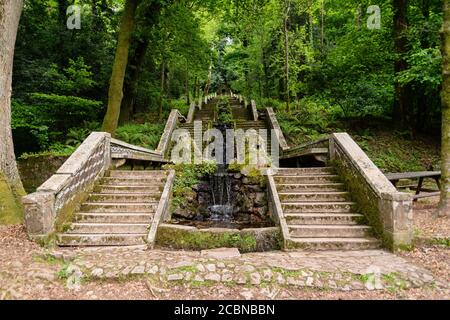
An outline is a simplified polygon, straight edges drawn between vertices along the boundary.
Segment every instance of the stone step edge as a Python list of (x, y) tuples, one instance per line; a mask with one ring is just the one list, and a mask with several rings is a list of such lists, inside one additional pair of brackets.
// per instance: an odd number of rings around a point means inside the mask
[(359, 229), (370, 230), (371, 228), (370, 226), (360, 225), (334, 225), (319, 224), (315, 225), (288, 225), (289, 228), (294, 229)]
[(97, 193), (91, 193), (90, 196), (105, 196), (124, 197), (147, 197), (160, 196), (161, 194), (161, 192), (154, 191), (156, 192), (152, 193)]
[(320, 212), (316, 212), (314, 213), (285, 213), (284, 215), (286, 219), (293, 218), (316, 218), (322, 217), (320, 218), (331, 217), (344, 217), (342, 218), (351, 217), (356, 217), (354, 218), (364, 217), (364, 215), (357, 213), (340, 213)]
[(350, 195), (350, 192), (344, 191), (322, 191), (318, 192), (278, 192), (279, 195), (293, 196), (294, 195), (302, 196), (307, 195)]
[(115, 205), (124, 206), (144, 206), (155, 205), (159, 204), (159, 201), (153, 201), (151, 202), (142, 202), (130, 203), (124, 202), (126, 203), (118, 202), (85, 202), (81, 205), (92, 205), (97, 206), (101, 205), (106, 206), (117, 206)]
[(80, 226), (84, 225), (91, 226), (97, 226), (101, 225), (110, 226), (149, 226), (149, 224), (145, 223), (102, 223), (84, 222), (75, 222), (71, 224), (74, 226)]
[(375, 243), (380, 244), (380, 242), (378, 239), (369, 237), (367, 238), (329, 238), (325, 237), (315, 238), (293, 238), (289, 237), (287, 240), (298, 243), (334, 243), (338, 242), (347, 243)]
[(350, 202), (346, 201), (338, 202), (334, 201), (326, 202), (320, 201), (322, 202), (312, 202), (314, 201), (308, 202), (289, 202), (283, 201), (281, 202), (282, 206), (284, 204), (292, 206), (292, 205), (305, 206), (328, 205), (336, 205), (340, 206), (344, 205), (355, 206), (358, 204), (355, 202)]

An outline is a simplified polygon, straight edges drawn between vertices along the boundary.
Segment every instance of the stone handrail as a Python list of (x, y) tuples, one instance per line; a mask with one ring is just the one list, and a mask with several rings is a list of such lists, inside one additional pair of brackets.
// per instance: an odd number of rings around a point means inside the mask
[(156, 238), (157, 230), (160, 224), (165, 218), (168, 214), (170, 207), (170, 200), (172, 192), (174, 182), (175, 178), (175, 170), (170, 170), (168, 174), (165, 186), (155, 214), (147, 237), (147, 243), (150, 248), (153, 248), (154, 243)]
[(282, 234), (283, 240), (283, 248), (287, 248), (287, 241), (290, 237), (289, 233), (289, 229), (284, 215), (280, 199), (278, 193), (273, 175), (268, 175), (268, 190), (269, 202), (271, 206), (271, 211), (274, 219), (280, 226)]
[(280, 146), (282, 153), (286, 152), (289, 148), (283, 133), (276, 117), (275, 113), (273, 109), (273, 108), (268, 107), (270, 108), (266, 108), (267, 120), (270, 129), (274, 130)]
[(53, 176), (37, 189), (35, 193), (23, 197), (22, 201), (24, 205), (25, 213), (25, 223), (29, 236), (37, 238), (42, 237), (50, 234), (56, 231), (58, 225), (64, 223), (74, 212), (78, 204), (82, 202), (94, 185), (97, 180), (102, 177), (109, 168), (111, 160), (110, 151), (110, 144), (111, 136), (107, 133), (93, 132)]
[(335, 133), (330, 136), (329, 150), (330, 154), (330, 158), (349, 189), (353, 197), (361, 207), (362, 211), (377, 234), (382, 240), (385, 246), (392, 249), (410, 245), (412, 240), (412, 204), (413, 196), (410, 194), (398, 192), (392, 184), (368, 157), (364, 152), (347, 133)]
[(257, 107), (255, 100), (251, 100), (251, 103), (249, 107), (251, 108), (251, 112), (253, 119), (253, 121), (257, 121), (258, 120), (258, 116)]
[(197, 107), (194, 101), (193, 103), (191, 103), (188, 114), (186, 122), (188, 123), (192, 123), (194, 119), (195, 112)]
[(162, 154), (152, 150), (132, 145), (116, 139), (111, 139), (111, 159), (128, 159), (148, 161), (163, 162), (167, 162), (163, 158)]
[(323, 153), (328, 154), (329, 152), (328, 147), (329, 141), (329, 137), (318, 140), (310, 142), (284, 150), (281, 158), (285, 159), (290, 158), (298, 157), (309, 154)]
[(173, 132), (176, 128), (177, 127), (179, 118), (182, 116), (178, 110), (174, 109), (175, 110), (172, 110), (167, 121), (164, 131), (162, 135), (158, 146), (156, 150), (156, 153), (160, 154), (164, 159), (165, 157), (167, 152), (170, 144), (171, 137)]

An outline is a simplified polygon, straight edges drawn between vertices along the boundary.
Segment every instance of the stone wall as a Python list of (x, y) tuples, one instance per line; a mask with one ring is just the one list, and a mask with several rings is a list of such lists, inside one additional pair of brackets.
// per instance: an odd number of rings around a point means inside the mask
[(68, 158), (68, 156), (37, 156), (35, 157), (31, 157), (22, 160), (18, 160), (18, 165), (20, 174), (25, 190), (29, 193), (35, 192), (37, 188), (41, 185), (53, 175), (62, 165)]
[[(267, 192), (265, 183), (260, 179), (251, 178), (238, 173), (230, 173), (229, 178), (231, 182), (231, 203), (234, 208), (233, 217), (238, 221), (253, 223), (258, 224), (270, 221), (268, 210)], [(212, 191), (210, 180), (206, 179), (192, 188), (192, 193), (186, 197), (186, 201), (177, 208), (174, 209), (173, 218), (179, 217), (189, 219), (193, 219), (200, 215), (208, 218), (209, 212), (208, 207), (213, 204)]]

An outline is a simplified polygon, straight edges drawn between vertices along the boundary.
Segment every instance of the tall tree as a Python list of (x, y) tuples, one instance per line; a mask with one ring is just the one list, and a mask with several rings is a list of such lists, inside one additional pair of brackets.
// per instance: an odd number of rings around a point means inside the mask
[[(405, 57), (408, 50), (408, 42), (407, 37), (408, 21), (407, 17), (408, 7), (408, 0), (394, 0), (394, 37), (396, 58), (395, 59), (395, 72), (398, 74), (403, 71), (407, 70), (408, 66)], [(395, 83), (395, 94), (394, 115), (400, 122), (402, 126), (406, 126), (409, 119), (410, 111), (411, 113), (409, 98), (410, 94), (409, 89), (409, 85), (400, 84), (397, 80)]]
[(285, 56), (285, 90), (286, 108), (289, 113), (290, 109), (290, 91), (289, 78), (290, 74), (289, 57), (289, 25), (290, 5), (290, 0), (285, 0), (284, 5), (285, 3), (284, 24), (284, 30), (283, 28), (284, 34)]
[[(121, 107), (119, 122), (121, 124), (129, 122), (134, 112), (135, 102), (138, 89), (139, 80), (141, 75), (141, 70), (146, 58), (150, 43), (151, 33), (152, 29), (158, 22), (160, 15), (162, 6), (160, 2), (154, 1), (147, 5), (144, 3), (138, 8), (143, 11), (142, 16), (137, 23), (136, 30), (141, 32), (136, 32), (133, 42), (135, 48), (127, 67), (128, 72), (127, 73), (128, 76), (125, 82), (124, 89), (124, 95)], [(136, 14), (139, 18), (139, 13)]]
[(11, 125), (11, 104), (12, 74), (15, 42), (20, 18), (23, 6), (23, 0), (0, 0), (0, 223), (15, 223), (19, 222), (22, 216), (20, 201), (20, 197), (25, 194), (20, 178), (17, 166), (14, 152)]
[(444, 0), (443, 5), (444, 19), (442, 33), (442, 44), (443, 66), (442, 102), (442, 146), (441, 150), (442, 154), (442, 187), (440, 208), (439, 215), (450, 215), (450, 0)]
[(117, 128), (120, 114), (121, 103), (123, 96), (123, 90), (125, 74), (127, 66), (130, 46), (135, 23), (135, 15), (139, 0), (127, 0), (125, 6), (120, 28), (115, 58), (111, 77), (110, 84), (107, 111), (103, 123), (102, 130), (110, 133), (114, 135)]

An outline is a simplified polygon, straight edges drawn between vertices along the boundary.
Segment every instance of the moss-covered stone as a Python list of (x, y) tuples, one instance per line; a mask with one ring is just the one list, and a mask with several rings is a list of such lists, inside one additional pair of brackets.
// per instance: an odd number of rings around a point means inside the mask
[(201, 250), (228, 247), (238, 248), (242, 252), (250, 252), (276, 250), (281, 248), (280, 241), (281, 237), (279, 228), (247, 229), (242, 230), (226, 229), (208, 229), (202, 230), (192, 227), (188, 227), (166, 224), (159, 227), (156, 240), (156, 244), (163, 247), (168, 247), (173, 249), (196, 250)]
[(25, 193), (21, 189), (17, 190), (12, 186), (8, 182), (4, 175), (0, 171), (0, 224), (17, 224), (22, 223), (23, 219), (23, 208), (20, 199)]

